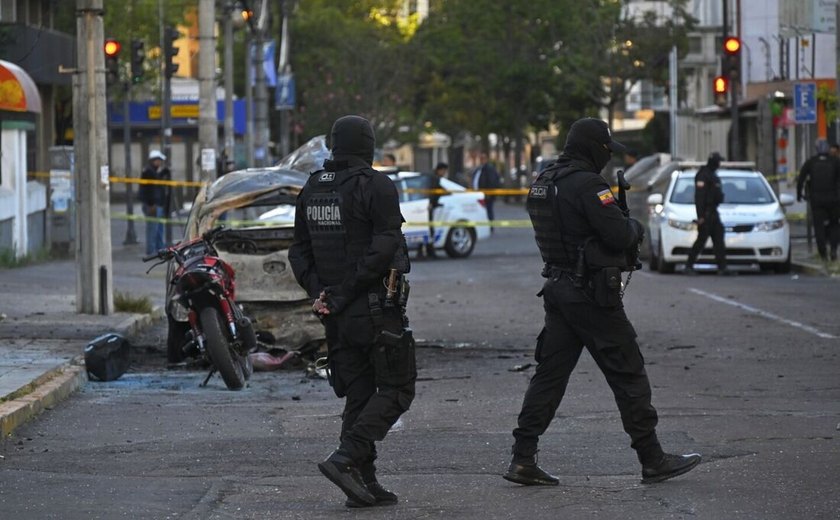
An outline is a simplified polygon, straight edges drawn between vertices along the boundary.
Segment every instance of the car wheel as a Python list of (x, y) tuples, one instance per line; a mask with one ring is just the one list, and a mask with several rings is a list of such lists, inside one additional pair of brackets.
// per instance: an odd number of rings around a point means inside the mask
[(658, 266), (658, 271), (663, 274), (670, 274), (674, 273), (675, 268), (675, 264), (670, 262), (665, 261), (664, 251), (661, 238), (660, 236)]
[(789, 253), (787, 259), (782, 263), (774, 265), (775, 272), (781, 274), (786, 274), (790, 273), (791, 269), (791, 260), (790, 245), (789, 248)]
[(476, 233), (473, 227), (462, 227), (458, 226), (450, 229), (445, 242), (445, 250), (448, 256), (455, 258), (466, 258), (471, 254), (475, 246), (476, 238)]

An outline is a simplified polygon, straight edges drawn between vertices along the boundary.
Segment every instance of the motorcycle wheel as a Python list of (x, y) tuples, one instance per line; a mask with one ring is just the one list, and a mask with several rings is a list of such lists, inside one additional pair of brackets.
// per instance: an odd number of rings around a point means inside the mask
[(179, 322), (167, 314), (167, 320), (168, 324), (166, 348), (167, 350), (167, 361), (170, 363), (178, 363), (184, 360), (185, 356), (183, 350), (184, 345), (186, 341), (186, 335), (190, 328), (189, 323), (185, 323)]
[(223, 327), (220, 313), (215, 308), (207, 307), (200, 312), (199, 319), (205, 336), (207, 353), (230, 391), (243, 389), (245, 382), (245, 378), (242, 365), (237, 361), (238, 354), (230, 346), (228, 338)]
[(246, 381), (250, 379), (254, 371), (253, 364), (249, 356), (245, 355), (246, 356), (238, 356), (239, 361), (242, 368), (243, 374)]

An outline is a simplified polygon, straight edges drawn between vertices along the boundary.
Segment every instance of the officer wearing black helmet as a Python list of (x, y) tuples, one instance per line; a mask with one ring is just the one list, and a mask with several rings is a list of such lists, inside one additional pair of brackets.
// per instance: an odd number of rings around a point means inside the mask
[(840, 161), (831, 154), (827, 141), (821, 139), (816, 142), (817, 154), (805, 161), (801, 168), (797, 181), (797, 200), (802, 201), (803, 197), (809, 201), (818, 253), (823, 261), (833, 261), (837, 260), (838, 243), (840, 243)]
[(361, 116), (343, 116), (334, 123), (330, 136), (331, 160), (326, 160), (323, 170), (313, 173), (297, 198), (294, 241), (289, 251), (289, 258), (296, 279), (314, 300), (313, 310), (324, 322), (328, 347), (329, 381), (338, 397), (346, 397), (339, 448), (318, 466), (321, 472), (346, 494), (348, 508), (397, 503), (397, 496), (380, 485), (375, 475), (376, 441), (381, 441), (414, 399), (416, 374), (414, 344), (404, 311), (409, 292), (405, 274), (409, 269), (407, 251), (401, 229), (402, 220), (396, 188), (387, 176), (371, 168), (375, 139), (371, 124)]
[(633, 327), (625, 314), (621, 300), (622, 283), (621, 272), (635, 268), (634, 254), (643, 236), (643, 227), (635, 220), (627, 217), (618, 206), (609, 185), (599, 174), (609, 161), (613, 152), (622, 152), (625, 147), (612, 139), (607, 124), (598, 119), (586, 118), (576, 121), (570, 128), (564, 149), (559, 158), (541, 173), (530, 189), (526, 205), (534, 227), (536, 240), (545, 264), (543, 275), (547, 280), (540, 294), (544, 297), (545, 324), (538, 338), (535, 353), (537, 367), (528, 387), (513, 435), (512, 460), (504, 479), (524, 485), (557, 485), (559, 480), (537, 466), (536, 457), (539, 437), (546, 431), (562, 399), (570, 376), (584, 347), (590, 352), (614, 393), (624, 427), (641, 462), (643, 483), (659, 482), (687, 472), (699, 463), (700, 455), (666, 455), (656, 436), (657, 413), (651, 404), (651, 390)]
[(717, 173), (723, 158), (718, 152), (713, 152), (709, 157), (706, 164), (699, 169), (695, 176), (695, 192), (694, 196), (697, 220), (698, 235), (689, 253), (684, 272), (689, 275), (697, 274), (693, 266), (708, 240), (711, 236), (719, 275), (733, 275), (737, 273), (727, 270), (725, 244), (725, 229), (718, 211), (718, 206), (724, 202), (724, 194), (721, 181)]

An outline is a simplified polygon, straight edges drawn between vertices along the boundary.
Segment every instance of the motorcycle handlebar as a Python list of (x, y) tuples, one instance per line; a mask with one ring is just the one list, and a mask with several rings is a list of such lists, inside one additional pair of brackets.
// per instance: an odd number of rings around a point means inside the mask
[(159, 258), (159, 253), (154, 253), (154, 254), (143, 257), (142, 260), (143, 262), (147, 262), (157, 258)]

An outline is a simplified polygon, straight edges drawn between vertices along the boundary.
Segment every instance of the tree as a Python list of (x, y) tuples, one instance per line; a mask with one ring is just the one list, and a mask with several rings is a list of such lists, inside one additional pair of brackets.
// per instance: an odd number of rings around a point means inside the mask
[[(497, 2), (490, 0), (448, 0), (432, 12), (411, 43), (413, 56), (419, 57), (415, 73), (419, 87), (416, 93), (415, 108), (420, 117), (449, 134), (456, 135), (462, 132), (486, 136), (492, 132), (499, 135), (506, 157), (513, 147), (514, 164), (521, 164), (524, 136), (527, 129), (548, 129), (552, 123), (583, 114), (593, 104), (589, 97), (572, 88), (575, 84), (557, 64), (554, 55), (564, 46), (563, 37), (574, 33), (575, 27), (569, 24), (568, 11), (580, 8), (574, 0), (539, 0), (512, 2)], [(481, 146), (488, 148), (486, 139)]]
[[(144, 42), (147, 60), (146, 71), (148, 79), (157, 79), (160, 74), (160, 53), (155, 51), (159, 46), (161, 40), (160, 31), (162, 26), (182, 24), (187, 14), (198, 6), (196, 0), (167, 0), (161, 3), (156, 0), (104, 0), (104, 28), (106, 37), (118, 40), (123, 45), (119, 61), (127, 68), (130, 62), (130, 41), (137, 39)], [(54, 22), (56, 30), (72, 35), (76, 35), (76, 21), (75, 2), (54, 2), (55, 6)], [(163, 7), (163, 21), (160, 16), (160, 7)]]
[(578, 92), (588, 92), (591, 101), (608, 111), (608, 123), (612, 123), (617, 105), (625, 100), (631, 88), (640, 80), (647, 79), (662, 81), (667, 74), (667, 59), (672, 47), (676, 46), (683, 51), (686, 45), (686, 34), (695, 22), (685, 9), (686, 0), (669, 0), (667, 4), (671, 11), (667, 17), (651, 10), (633, 12), (618, 1), (602, 0), (593, 9), (579, 9), (571, 12), (577, 26), (584, 29), (579, 31), (578, 48), (567, 47), (555, 57), (559, 63), (574, 69)]
[(396, 14), (401, 1), (381, 2), (358, 0), (301, 0), (292, 18), (291, 59), (298, 90), (298, 108), (295, 114), (296, 121), (307, 135), (327, 133), (335, 119), (347, 114), (357, 114), (369, 118), (377, 133), (377, 140), (382, 143), (397, 135), (399, 128), (410, 119), (410, 111), (406, 110), (410, 85), (405, 48), (406, 35), (396, 20)]

